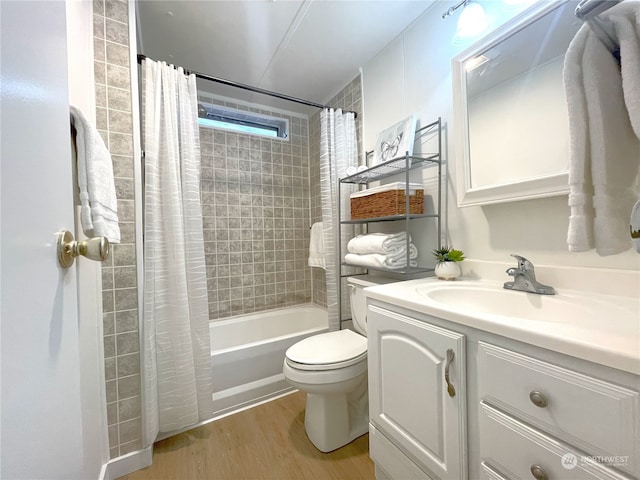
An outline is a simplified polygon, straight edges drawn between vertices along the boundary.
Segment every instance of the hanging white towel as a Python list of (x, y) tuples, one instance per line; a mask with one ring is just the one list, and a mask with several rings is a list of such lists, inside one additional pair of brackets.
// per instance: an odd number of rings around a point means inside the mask
[(81, 220), (83, 231), (87, 237), (104, 236), (112, 243), (120, 243), (120, 232), (118, 222), (117, 205), (111, 156), (99, 133), (77, 107), (70, 106), (71, 125), (76, 129), (75, 145), (77, 160), (77, 177), (81, 207)]
[[(346, 246), (349, 253), (364, 254), (376, 253), (381, 254), (386, 254), (393, 251), (404, 248), (406, 251), (407, 237), (407, 232), (403, 232), (393, 234), (374, 233), (359, 235), (351, 239)], [(412, 240), (409, 236), (409, 242)]]
[(323, 222), (318, 222), (313, 224), (311, 228), (308, 264), (311, 267), (326, 269), (323, 227)]
[(569, 250), (576, 252), (589, 250), (595, 247), (598, 255), (609, 255), (627, 250), (631, 245), (628, 233), (628, 215), (637, 195), (633, 189), (640, 159), (640, 144), (633, 132), (624, 102), (621, 75), (614, 57), (585, 24), (571, 43), (565, 57), (564, 79), (570, 122), (570, 130), (569, 205), (571, 209), (567, 239)]

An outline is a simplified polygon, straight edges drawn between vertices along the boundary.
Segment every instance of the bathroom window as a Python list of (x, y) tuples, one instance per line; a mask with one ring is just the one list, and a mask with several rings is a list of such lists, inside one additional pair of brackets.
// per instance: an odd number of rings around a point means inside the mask
[(287, 119), (269, 116), (247, 111), (243, 111), (217, 105), (202, 103), (198, 103), (198, 121), (199, 125), (206, 127), (256, 135), (274, 138), (287, 139), (288, 137), (289, 123)]

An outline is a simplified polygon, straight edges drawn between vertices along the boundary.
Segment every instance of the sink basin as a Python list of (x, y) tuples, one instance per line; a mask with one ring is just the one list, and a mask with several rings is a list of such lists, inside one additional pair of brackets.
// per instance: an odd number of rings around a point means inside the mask
[(601, 328), (605, 327), (609, 318), (629, 318), (629, 333), (632, 333), (637, 322), (637, 304), (634, 312), (633, 304), (621, 305), (619, 300), (615, 303), (601, 296), (576, 293), (560, 293), (556, 295), (543, 295), (504, 289), (501, 284), (488, 282), (463, 282), (433, 283), (416, 287), (416, 293), (427, 300), (439, 304), (440, 308), (472, 316), (505, 317), (511, 321), (562, 322), (569, 320), (578, 320), (583, 326), (592, 325)]

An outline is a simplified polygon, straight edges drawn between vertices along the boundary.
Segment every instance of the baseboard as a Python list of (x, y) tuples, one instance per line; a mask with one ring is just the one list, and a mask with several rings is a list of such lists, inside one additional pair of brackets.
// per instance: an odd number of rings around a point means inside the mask
[(113, 459), (103, 466), (99, 480), (114, 480), (149, 466), (152, 464), (152, 459), (153, 445), (145, 448)]

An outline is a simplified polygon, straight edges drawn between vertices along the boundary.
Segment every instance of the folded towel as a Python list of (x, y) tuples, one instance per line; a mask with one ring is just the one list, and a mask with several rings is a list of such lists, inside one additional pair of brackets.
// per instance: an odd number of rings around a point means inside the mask
[[(344, 258), (345, 262), (351, 265), (355, 265), (367, 267), (389, 269), (399, 269), (407, 267), (406, 255), (399, 257), (390, 257), (386, 255), (378, 254), (357, 254), (347, 253)], [(417, 261), (413, 259), (410, 259), (409, 263), (411, 267), (417, 267)]]
[[(404, 248), (406, 249), (407, 239), (407, 232), (401, 232), (393, 234), (375, 233), (359, 235), (350, 240), (347, 245), (347, 252), (359, 254), (369, 254), (373, 253), (382, 254), (386, 254), (392, 251)], [(408, 241), (411, 241), (410, 236)]]
[(323, 227), (323, 222), (318, 222), (313, 224), (311, 228), (308, 264), (311, 267), (326, 269)]
[[(385, 254), (378, 254), (380, 255), (384, 255), (387, 259), (392, 261), (399, 259), (406, 258), (407, 253), (406, 245), (401, 248), (392, 250)], [(410, 244), (409, 249), (409, 253), (410, 259), (416, 259), (418, 255), (418, 251), (414, 244)]]
[(120, 232), (118, 223), (117, 204), (111, 156), (98, 132), (78, 108), (70, 105), (70, 114), (71, 124), (76, 130), (75, 145), (77, 160), (77, 177), (81, 207), (81, 222), (84, 233), (87, 237), (104, 236), (112, 243), (120, 243)]
[(589, 250), (595, 247), (598, 254), (607, 255), (621, 252), (631, 247), (626, 220), (637, 194), (632, 191), (638, 169), (638, 157), (640, 153), (640, 144), (633, 132), (624, 102), (621, 75), (614, 57), (585, 24), (572, 41), (565, 57), (564, 79), (570, 122), (569, 206), (571, 211), (567, 239), (569, 250), (577, 252)]

